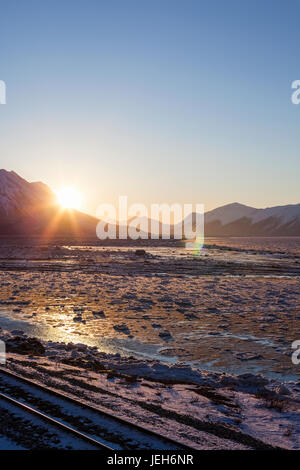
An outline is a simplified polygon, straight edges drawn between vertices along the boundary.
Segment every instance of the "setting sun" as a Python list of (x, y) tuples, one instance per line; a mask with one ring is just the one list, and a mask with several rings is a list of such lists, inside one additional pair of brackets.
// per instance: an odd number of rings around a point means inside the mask
[(64, 208), (66, 208), (79, 209), (81, 204), (81, 196), (79, 192), (75, 189), (71, 187), (64, 187), (57, 191), (57, 198), (60, 205)]

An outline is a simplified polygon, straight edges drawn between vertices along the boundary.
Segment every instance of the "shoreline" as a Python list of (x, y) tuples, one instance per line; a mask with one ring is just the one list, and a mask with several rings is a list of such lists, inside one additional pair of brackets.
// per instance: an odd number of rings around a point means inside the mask
[[(200, 449), (210, 448), (209, 443), (203, 444), (203, 437), (200, 432), (197, 440), (197, 421), (208, 426), (213, 424), (218, 429), (223, 428), (259, 439), (266, 444), (287, 449), (300, 449), (300, 433), (299, 402), (300, 384), (292, 381), (285, 383), (264, 378), (258, 375), (249, 374), (231, 375), (197, 370), (179, 365), (165, 365), (155, 361), (138, 360), (134, 358), (123, 357), (118, 354), (106, 354), (83, 344), (62, 343), (33, 340), (20, 331), (10, 333), (0, 330), (0, 338), (5, 341), (7, 349), (7, 363), (5, 367), (24, 377), (28, 377), (61, 390), (72, 390), (72, 394), (91, 403), (102, 403), (105, 395), (105, 407), (111, 408), (110, 397), (116, 397), (118, 405), (113, 411), (125, 416), (135, 416), (135, 421), (151, 427), (151, 422), (161, 421), (159, 429), (170, 432), (185, 443)], [(218, 448), (230, 448), (242, 442), (226, 439), (223, 443), (215, 443)], [(183, 418), (188, 422), (188, 428), (193, 428), (193, 439), (189, 431), (186, 438), (182, 440)], [(262, 417), (264, 421), (263, 432), (259, 430)]]

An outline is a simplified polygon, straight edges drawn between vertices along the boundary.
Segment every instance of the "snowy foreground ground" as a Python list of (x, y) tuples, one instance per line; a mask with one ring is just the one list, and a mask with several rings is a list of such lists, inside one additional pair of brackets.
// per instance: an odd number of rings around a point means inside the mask
[[(282, 383), (251, 374), (230, 375), (193, 369), (187, 366), (176, 364), (171, 366), (154, 361), (141, 360), (131, 357), (122, 357), (117, 354), (106, 354), (86, 345), (35, 340), (26, 336), (22, 331), (8, 332), (0, 329), (0, 339), (6, 343), (7, 353), (6, 368), (22, 376), (38, 382), (104, 410), (192, 446), (197, 449), (247, 449), (257, 447), (259, 442), (288, 449), (300, 449), (300, 382), (293, 381)], [(0, 428), (0, 446), (6, 447), (7, 442)]]

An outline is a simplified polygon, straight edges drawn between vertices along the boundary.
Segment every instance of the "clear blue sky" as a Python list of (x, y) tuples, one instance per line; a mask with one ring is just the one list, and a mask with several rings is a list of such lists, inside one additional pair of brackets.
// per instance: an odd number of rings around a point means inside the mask
[(207, 209), (235, 201), (259, 207), (299, 202), (300, 106), (291, 104), (291, 82), (300, 78), (299, 42), (300, 34), (300, 2), (296, 0), (179, 0), (0, 0), (0, 78), (7, 84), (7, 106), (0, 105), (0, 167), (14, 170), (30, 181), (41, 180), (56, 189), (63, 185), (75, 185), (84, 195), (84, 210), (93, 213), (100, 202), (115, 202), (120, 194), (128, 195), (130, 202), (203, 202)]

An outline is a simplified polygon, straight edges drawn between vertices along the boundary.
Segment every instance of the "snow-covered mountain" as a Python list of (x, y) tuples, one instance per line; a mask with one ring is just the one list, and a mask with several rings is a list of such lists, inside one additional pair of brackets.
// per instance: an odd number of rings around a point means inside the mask
[(97, 220), (89, 215), (76, 211), (62, 211), (57, 202), (55, 193), (46, 185), (40, 182), (29, 183), (13, 171), (7, 171), (2, 169), (0, 172), (0, 236), (17, 236), (21, 237), (36, 236), (91, 236), (95, 237)]
[[(0, 170), (0, 236), (41, 236), (45, 235), (58, 236), (95, 237), (98, 219), (78, 211), (62, 211), (56, 200), (56, 196), (48, 186), (40, 182), (30, 183), (12, 171)], [(300, 204), (281, 206), (259, 209), (237, 203), (233, 203), (211, 210), (205, 214), (205, 236), (300, 236)], [(159, 223), (159, 233), (162, 234), (163, 226)], [(189, 220), (193, 219), (193, 214), (189, 214)], [(174, 234), (174, 227), (171, 227), (170, 232)]]
[(219, 207), (206, 213), (205, 218), (206, 223), (214, 222), (218, 220), (222, 225), (226, 225), (235, 221), (241, 218), (246, 217), (252, 218), (255, 212), (259, 210), (252, 207), (237, 203), (233, 203), (223, 206)]
[(0, 172), (0, 216), (2, 221), (11, 222), (15, 221), (17, 217), (31, 216), (41, 208), (55, 204), (56, 198), (54, 194), (47, 185), (40, 182), (30, 183), (12, 171), (8, 171), (1, 169)]
[(259, 209), (236, 203), (232, 203), (210, 211), (205, 214), (205, 233), (209, 236), (300, 236), (300, 204), (271, 207), (263, 209)]

